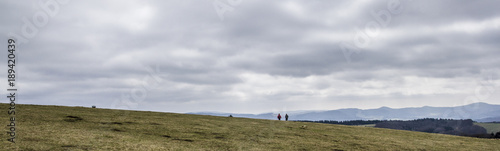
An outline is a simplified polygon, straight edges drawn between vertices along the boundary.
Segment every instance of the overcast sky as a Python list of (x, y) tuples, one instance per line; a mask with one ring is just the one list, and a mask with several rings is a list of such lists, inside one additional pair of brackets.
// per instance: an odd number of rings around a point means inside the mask
[(0, 83), (7, 95), (7, 38), (16, 38), (18, 47), (16, 52), (19, 95), (17, 103), (32, 104), (98, 107), (171, 112), (191, 112), (208, 111), (246, 113), (256, 113), (299, 110), (327, 110), (343, 108), (359, 108), (363, 109), (383, 107), (457, 106), (478, 102), (500, 104), (500, 58), (500, 1), (472, 1), (454, 0), (432, 1), (318, 1), (211, 0), (103, 1), (99, 0), (73, 1), (57, 1), (53, 0), (31, 1), (3, 0), (0, 4), (0, 33), (5, 41), (1, 43), (4, 72)]

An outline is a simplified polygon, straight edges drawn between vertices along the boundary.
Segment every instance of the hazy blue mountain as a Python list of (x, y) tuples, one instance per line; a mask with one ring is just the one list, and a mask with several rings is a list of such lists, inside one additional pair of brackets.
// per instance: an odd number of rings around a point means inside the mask
[(496, 116), (498, 117), (494, 117), (479, 119), (475, 121), (479, 122), (500, 122), (500, 116)]
[[(414, 108), (405, 108), (395, 109), (387, 107), (383, 107), (375, 109), (367, 109), (365, 110), (352, 108), (344, 109), (321, 111), (296, 111), (288, 112), (291, 120), (335, 120), (339, 121), (350, 120), (379, 120), (390, 119), (409, 120), (423, 118), (435, 118), (458, 119), (469, 119), (478, 120), (481, 122), (499, 121), (500, 115), (500, 105), (495, 105), (484, 103), (474, 103), (468, 105), (453, 107), (431, 107), (427, 106)], [(276, 114), (271, 113), (257, 114), (246, 114), (224, 113), (202, 112), (188, 114), (197, 114), (219, 116), (227, 116), (232, 115), (235, 117), (241, 117), (263, 119), (276, 119)], [(286, 113), (280, 113), (284, 115)]]

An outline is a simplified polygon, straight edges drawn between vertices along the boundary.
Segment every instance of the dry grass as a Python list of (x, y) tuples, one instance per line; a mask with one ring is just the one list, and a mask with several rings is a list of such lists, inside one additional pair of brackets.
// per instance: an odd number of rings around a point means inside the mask
[[(252, 119), (166, 113), (114, 110), (77, 107), (43, 106), (35, 105), (17, 105), (17, 144), (6, 142), (7, 136), (3, 135), (4, 141), (0, 141), (0, 150), (122, 150), (500, 150), (500, 140), (483, 139), (435, 134), (354, 126), (348, 126), (324, 124)], [(8, 121), (7, 113), (3, 113), (0, 118)], [(0, 108), (6, 109), (8, 104), (0, 104)], [(305, 129), (300, 127), (307, 125)]]

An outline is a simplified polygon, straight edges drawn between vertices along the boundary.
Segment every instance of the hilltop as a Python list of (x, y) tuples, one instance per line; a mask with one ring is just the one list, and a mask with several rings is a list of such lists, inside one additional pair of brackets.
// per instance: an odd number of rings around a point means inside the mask
[[(481, 122), (487, 122), (500, 121), (500, 105), (490, 104), (480, 102), (461, 106), (449, 107), (433, 107), (427, 106), (421, 107), (399, 108), (398, 109), (386, 107), (382, 107), (375, 109), (361, 109), (353, 108), (333, 110), (319, 111), (309, 110), (311, 111), (288, 112), (292, 120), (309, 120), (313, 121), (324, 120), (345, 121), (352, 120), (409, 120), (425, 118), (434, 118), (457, 119), (470, 119)], [(242, 117), (262, 119), (275, 119), (275, 115), (271, 113), (253, 114), (220, 113), (204, 112), (195, 112), (190, 114), (225, 116), (232, 115), (236, 117)]]
[[(4, 133), (0, 145), (0, 150), (127, 150), (249, 150), (500, 150), (500, 140), (475, 138), (407, 131), (376, 128), (313, 123), (283, 121), (199, 115), (155, 112), (117, 110), (81, 107), (48, 106), (36, 105), (22, 105), (17, 105), (16, 114), (16, 126), (17, 137), (16, 144), (6, 141), (7, 137)], [(8, 119), (7, 114), (3, 113), (0, 117), (6, 124)], [(7, 109), (8, 104), (0, 104), (0, 108)], [(4, 127), (5, 132), (8, 127)]]

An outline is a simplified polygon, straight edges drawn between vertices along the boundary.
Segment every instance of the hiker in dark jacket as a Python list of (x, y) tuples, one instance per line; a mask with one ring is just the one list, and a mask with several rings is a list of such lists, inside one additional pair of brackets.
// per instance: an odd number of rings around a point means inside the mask
[(281, 121), (281, 115), (279, 113), (277, 117), (279, 121), (280, 119)]
[(287, 113), (285, 116), (286, 121), (288, 121), (289, 116), (288, 115)]

